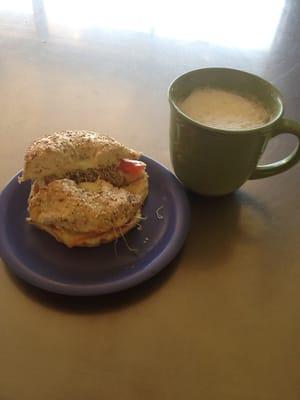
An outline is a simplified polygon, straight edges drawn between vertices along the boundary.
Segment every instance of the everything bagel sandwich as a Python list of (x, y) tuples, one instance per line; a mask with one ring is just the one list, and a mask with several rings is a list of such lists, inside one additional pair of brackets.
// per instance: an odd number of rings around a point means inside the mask
[(26, 152), (23, 172), (20, 181), (31, 180), (32, 184), (28, 202), (28, 222), (49, 233), (59, 241), (70, 247), (79, 246), (95, 246), (112, 241), (123, 235), (140, 221), (141, 213), (141, 208), (148, 193), (148, 177), (145, 171), (146, 164), (138, 160), (140, 153), (127, 148), (108, 136), (88, 131), (63, 131), (37, 140), (30, 146)]

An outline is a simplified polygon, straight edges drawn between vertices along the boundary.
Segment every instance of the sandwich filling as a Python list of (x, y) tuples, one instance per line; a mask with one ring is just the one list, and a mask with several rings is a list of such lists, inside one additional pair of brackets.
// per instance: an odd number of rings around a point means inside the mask
[(34, 224), (39, 228), (49, 233), (56, 238), (56, 240), (65, 244), (69, 247), (81, 246), (92, 247), (101, 244), (110, 242), (125, 234), (132, 228), (137, 224), (141, 217), (140, 211), (138, 211), (135, 217), (124, 225), (118, 229), (114, 228), (109, 231), (105, 232), (88, 232), (84, 233), (71, 231), (66, 230), (54, 225)]
[[(73, 180), (78, 183), (83, 182), (93, 182), (98, 179), (102, 179), (107, 181), (116, 186), (120, 187), (128, 184), (133, 181), (139, 179), (145, 172), (146, 164), (138, 160), (122, 159), (111, 165), (102, 166), (94, 168), (82, 169), (76, 169), (65, 173), (63, 177)], [(54, 180), (59, 179), (59, 176), (51, 175), (44, 178), (46, 182), (50, 182)]]

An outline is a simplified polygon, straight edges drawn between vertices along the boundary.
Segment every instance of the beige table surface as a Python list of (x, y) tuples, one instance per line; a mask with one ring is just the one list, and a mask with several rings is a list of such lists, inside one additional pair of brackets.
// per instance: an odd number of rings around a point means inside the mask
[[(150, 281), (125, 293), (95, 298), (67, 298), (38, 290), (16, 279), (0, 260), (0, 400), (185, 399), (226, 399), (299, 400), (300, 391), (300, 164), (286, 173), (268, 179), (249, 182), (233, 195), (225, 198), (213, 199), (190, 196), (192, 223), (186, 243), (180, 254), (165, 270)], [(286, 115), (300, 119), (300, 51), (299, 42), (300, 10), (298, 1), (233, 2), (187, 1), (180, 5), (167, 1), (140, 2), (44, 1), (15, 1), (0, 2), (0, 188), (22, 167), (24, 149), (36, 136), (67, 128), (85, 128), (108, 133), (128, 145), (140, 150), (171, 168), (168, 149), (168, 124), (169, 112), (166, 94), (169, 83), (178, 75), (190, 69), (207, 66), (229, 66), (257, 73), (278, 86), (286, 100)], [(287, 154), (296, 143), (289, 135), (272, 140), (263, 160), (275, 160)]]

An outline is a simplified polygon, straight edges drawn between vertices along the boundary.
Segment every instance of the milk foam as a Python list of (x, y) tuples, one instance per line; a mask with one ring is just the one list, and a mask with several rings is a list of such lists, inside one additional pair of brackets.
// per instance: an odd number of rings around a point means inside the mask
[(221, 89), (209, 88), (196, 88), (180, 105), (181, 110), (191, 118), (207, 126), (228, 130), (249, 129), (257, 128), (264, 125), (269, 119), (269, 114), (263, 105), (253, 100), (235, 93)]

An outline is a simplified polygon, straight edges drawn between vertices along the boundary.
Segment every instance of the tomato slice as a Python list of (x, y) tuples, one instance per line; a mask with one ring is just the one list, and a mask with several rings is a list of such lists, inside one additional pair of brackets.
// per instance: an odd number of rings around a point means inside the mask
[(137, 160), (125, 159), (121, 159), (119, 163), (118, 167), (123, 173), (131, 175), (137, 176), (143, 173), (145, 169), (145, 164), (142, 162)]

